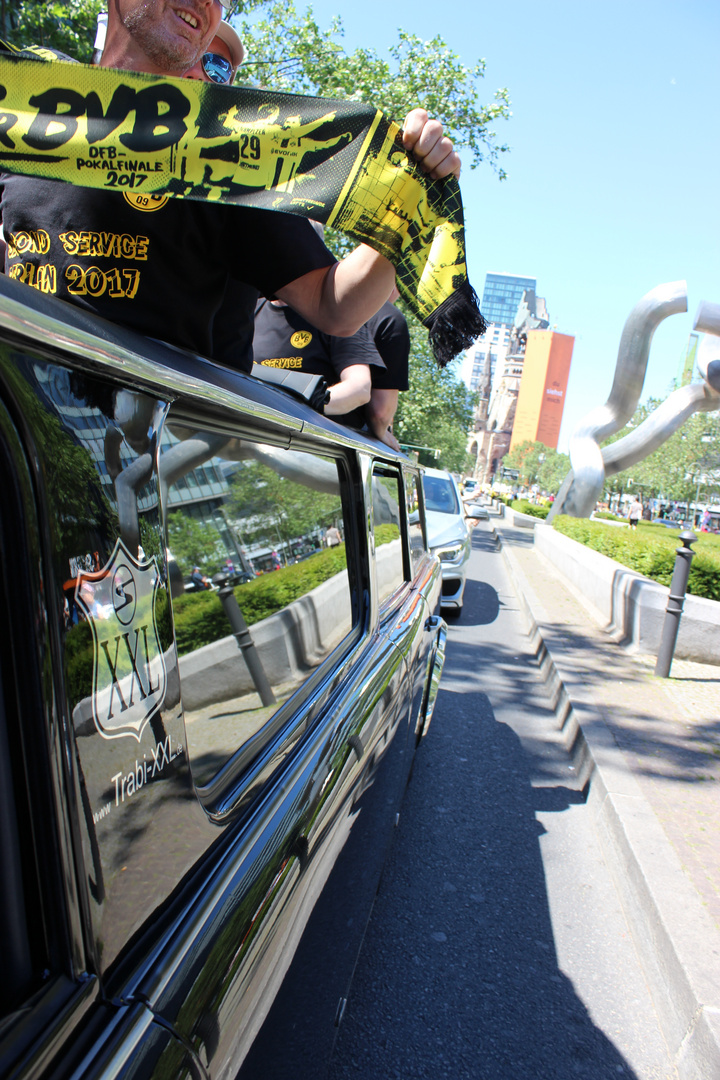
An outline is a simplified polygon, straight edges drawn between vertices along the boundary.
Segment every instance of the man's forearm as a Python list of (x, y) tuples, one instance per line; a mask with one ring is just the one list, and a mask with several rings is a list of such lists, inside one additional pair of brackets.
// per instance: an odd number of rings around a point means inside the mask
[(368, 422), (374, 431), (391, 427), (397, 408), (399, 394), (397, 390), (383, 389), (373, 389), (365, 411)]
[(344, 370), (341, 375), (341, 381), (329, 388), (330, 399), (324, 408), (325, 415), (334, 416), (341, 416), (364, 405), (370, 400), (371, 384), (369, 368), (365, 365), (355, 365)]
[(395, 270), (390, 262), (367, 245), (361, 244), (344, 259), (330, 267), (312, 271), (279, 290), (277, 295), (320, 331), (341, 337), (351, 337), (387, 300), (395, 284)]

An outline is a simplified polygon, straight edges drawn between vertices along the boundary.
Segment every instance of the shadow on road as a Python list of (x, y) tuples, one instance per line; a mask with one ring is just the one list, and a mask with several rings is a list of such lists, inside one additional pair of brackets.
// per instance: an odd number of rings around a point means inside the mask
[(461, 613), (455, 615), (451, 612), (447, 612), (456, 621), (462, 621), (463, 626), (474, 625), (487, 625), (492, 623), (497, 619), (500, 608), (500, 599), (495, 588), (485, 582), (473, 580), (468, 580), (465, 587), (463, 608)]
[(331, 1078), (452, 1078), (456, 1080), (597, 1080), (636, 1076), (622, 1055), (595, 1024), (568, 979), (558, 967), (539, 843), (543, 830), (535, 811), (562, 812), (585, 796), (562, 783), (505, 723), (498, 721), (482, 686), (482, 671), (512, 671), (512, 694), (525, 703), (537, 682), (528, 663), (501, 645), (484, 645), (480, 665), (477, 646), (454, 641), (431, 729), (417, 757), (414, 775), (405, 797), (400, 825), (369, 929), (330, 1072)]

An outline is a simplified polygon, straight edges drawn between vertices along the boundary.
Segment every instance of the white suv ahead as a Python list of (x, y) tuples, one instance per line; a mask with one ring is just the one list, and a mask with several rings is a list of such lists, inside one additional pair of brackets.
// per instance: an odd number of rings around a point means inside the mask
[(456, 481), (449, 472), (431, 469), (426, 469), (423, 476), (423, 482), (428, 544), (432, 553), (440, 558), (442, 573), (441, 608), (458, 611), (462, 609), (468, 559), (470, 554), (471, 531), (466, 520), (462, 501)]

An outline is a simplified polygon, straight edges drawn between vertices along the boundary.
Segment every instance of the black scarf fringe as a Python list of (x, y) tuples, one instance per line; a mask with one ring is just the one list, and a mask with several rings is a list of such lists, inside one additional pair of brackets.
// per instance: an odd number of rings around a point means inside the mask
[(470, 283), (464, 280), (459, 286), (424, 322), (429, 331), (429, 338), (435, 359), (442, 369), (458, 355), (468, 349), (476, 339), (484, 334), (487, 328), (486, 322), (480, 311), (478, 297)]

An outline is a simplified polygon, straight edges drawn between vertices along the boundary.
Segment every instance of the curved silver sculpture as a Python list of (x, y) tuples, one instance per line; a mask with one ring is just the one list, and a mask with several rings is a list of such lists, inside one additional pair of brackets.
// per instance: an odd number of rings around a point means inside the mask
[(683, 387), (674, 392), (640, 425), (626, 436), (602, 450), (602, 455), (606, 476), (614, 475), (641, 461), (666, 441), (695, 412), (715, 411), (720, 408), (720, 394), (703, 382)]
[(639, 427), (617, 442), (603, 449), (602, 454), (606, 475), (614, 475), (644, 459), (672, 435), (693, 413), (720, 410), (720, 305), (702, 301), (699, 307), (693, 329), (704, 334), (698, 349), (696, 361), (704, 382), (685, 386), (672, 393)]
[[(570, 442), (571, 470), (565, 479), (548, 517), (548, 521), (562, 512), (577, 517), (589, 517), (603, 489), (606, 472), (604, 457), (600, 442), (625, 425), (635, 412), (642, 392), (652, 338), (658, 325), (670, 315), (687, 311), (686, 282), (679, 281), (661, 285), (647, 293), (632, 310), (625, 324), (619, 346), (614, 379), (607, 402), (591, 411), (578, 426)], [(650, 448), (638, 453), (637, 445), (630, 451), (637, 454), (632, 463), (640, 460), (659, 445), (678, 427), (681, 420)], [(612, 472), (620, 471), (627, 465), (617, 465)], [(653, 429), (652, 440), (657, 439), (657, 434)]]
[(704, 379), (713, 390), (720, 392), (720, 304), (715, 304), (704, 301), (699, 306), (694, 325), (694, 329), (701, 332), (705, 335), (701, 341), (697, 355), (697, 364)]

